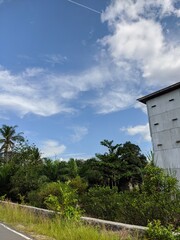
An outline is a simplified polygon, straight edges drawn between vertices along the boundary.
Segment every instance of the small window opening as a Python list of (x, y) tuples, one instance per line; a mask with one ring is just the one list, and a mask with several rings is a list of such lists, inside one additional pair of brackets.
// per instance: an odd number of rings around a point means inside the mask
[(172, 119), (172, 121), (177, 121), (178, 119), (179, 118), (176, 118)]
[(159, 123), (155, 123), (154, 126), (160, 125), (159, 124)]
[(155, 108), (156, 106), (157, 105), (152, 105), (151, 108)]
[(169, 98), (169, 102), (175, 101), (174, 100), (174, 98), (170, 99)]
[(180, 143), (180, 140), (177, 140), (176, 143)]
[(158, 147), (163, 145), (161, 144), (157, 144)]

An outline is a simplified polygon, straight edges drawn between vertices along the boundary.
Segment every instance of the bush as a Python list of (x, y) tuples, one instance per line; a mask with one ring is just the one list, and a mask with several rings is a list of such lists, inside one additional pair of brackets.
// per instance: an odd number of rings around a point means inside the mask
[(85, 193), (87, 189), (88, 185), (86, 181), (79, 176), (78, 176), (74, 178), (69, 181), (69, 186), (70, 186), (77, 191), (78, 194), (81, 195)]
[(30, 192), (29, 197), (31, 204), (38, 207), (47, 208), (51, 210), (57, 211), (61, 216), (61, 217), (71, 219), (69, 218), (77, 219), (79, 218), (81, 214), (81, 210), (78, 206), (78, 200), (77, 196), (76, 191), (69, 186), (68, 183), (54, 182), (50, 182), (52, 183), (47, 183), (43, 186), (37, 191), (35, 192)]
[(160, 220), (163, 225), (167, 227), (170, 223), (176, 228), (178, 228), (180, 221), (180, 191), (178, 185), (177, 179), (173, 177), (166, 175), (163, 170), (150, 164), (145, 168), (143, 175), (143, 184), (134, 188), (133, 190), (118, 193), (116, 188), (111, 189), (107, 187), (102, 187), (90, 188), (88, 193), (82, 198), (81, 203), (87, 214), (93, 217), (97, 217), (114, 221), (118, 221), (126, 223), (147, 226), (148, 222), (155, 220)]
[(180, 236), (177, 234), (173, 232), (173, 227), (172, 225), (168, 225), (167, 227), (161, 225), (161, 222), (158, 220), (153, 220), (155, 221), (151, 222), (148, 224), (147, 237), (150, 240), (176, 240), (180, 239)]
[(63, 204), (66, 200), (66, 203), (72, 205), (76, 205), (77, 203), (77, 195), (75, 190), (70, 187), (67, 183), (55, 182), (49, 182), (51, 183), (47, 183), (41, 187), (41, 188), (36, 191), (30, 192), (30, 194), (28, 196), (30, 202), (33, 206), (45, 208), (47, 207), (47, 204), (45, 203), (45, 199), (51, 195), (57, 197), (59, 202)]
[(85, 212), (88, 216), (111, 220), (119, 220), (118, 216), (119, 204), (120, 195), (118, 193), (117, 188), (110, 189), (109, 187), (94, 187), (89, 189), (88, 193), (84, 194), (85, 195), (81, 197), (81, 203), (82, 207), (85, 211)]
[(161, 169), (150, 164), (145, 167), (143, 180), (143, 184), (138, 188), (133, 189), (133, 191), (127, 191), (121, 194), (121, 198), (120, 202), (121, 206), (120, 211), (121, 220), (128, 223), (133, 224), (142, 225), (146, 226), (149, 221), (160, 220), (163, 225), (167, 227), (170, 223), (175, 227), (179, 227), (180, 211), (180, 192), (177, 179), (173, 177), (168, 175)]
[[(79, 220), (82, 212), (81, 212), (80, 208), (76, 205), (76, 206), (73, 204), (69, 202), (68, 196), (64, 191), (63, 193), (64, 197), (63, 202), (61, 198), (61, 200), (56, 196), (54, 196), (50, 194), (49, 196), (45, 198), (45, 203), (48, 209), (58, 212), (59, 215), (60, 213), (60, 216), (66, 219), (70, 219)], [(75, 200), (74, 204), (76, 202)]]

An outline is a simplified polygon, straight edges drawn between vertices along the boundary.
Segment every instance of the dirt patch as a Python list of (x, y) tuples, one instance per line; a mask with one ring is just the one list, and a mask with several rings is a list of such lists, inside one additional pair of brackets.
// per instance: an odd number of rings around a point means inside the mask
[(31, 233), (31, 237), (32, 235), (33, 239), (38, 240), (55, 240), (57, 239), (49, 237), (42, 235), (38, 235), (34, 233)]

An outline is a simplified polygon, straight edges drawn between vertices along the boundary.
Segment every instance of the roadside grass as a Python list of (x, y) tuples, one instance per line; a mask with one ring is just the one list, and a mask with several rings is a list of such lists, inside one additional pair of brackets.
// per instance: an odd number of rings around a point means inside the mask
[(136, 240), (141, 238), (129, 236), (128, 232), (124, 230), (123, 231), (115, 232), (100, 229), (97, 227), (93, 227), (89, 225), (84, 224), (79, 221), (70, 221), (61, 220), (60, 217), (51, 217), (53, 218), (39, 216), (25, 209), (20, 208), (18, 205), (12, 205), (9, 204), (5, 205), (0, 205), (0, 221), (10, 225), (16, 229), (23, 232), (28, 234), (35, 239), (40, 240), (72, 240), (122, 240)]

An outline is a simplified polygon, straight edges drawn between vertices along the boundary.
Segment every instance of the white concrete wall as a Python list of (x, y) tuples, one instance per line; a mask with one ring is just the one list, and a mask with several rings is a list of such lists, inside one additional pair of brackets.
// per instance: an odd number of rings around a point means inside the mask
[(180, 180), (180, 89), (178, 89), (147, 101), (147, 106), (149, 118), (150, 128), (153, 145), (155, 160), (156, 164), (161, 167), (165, 169), (170, 169), (170, 171), (175, 172), (178, 179)]

